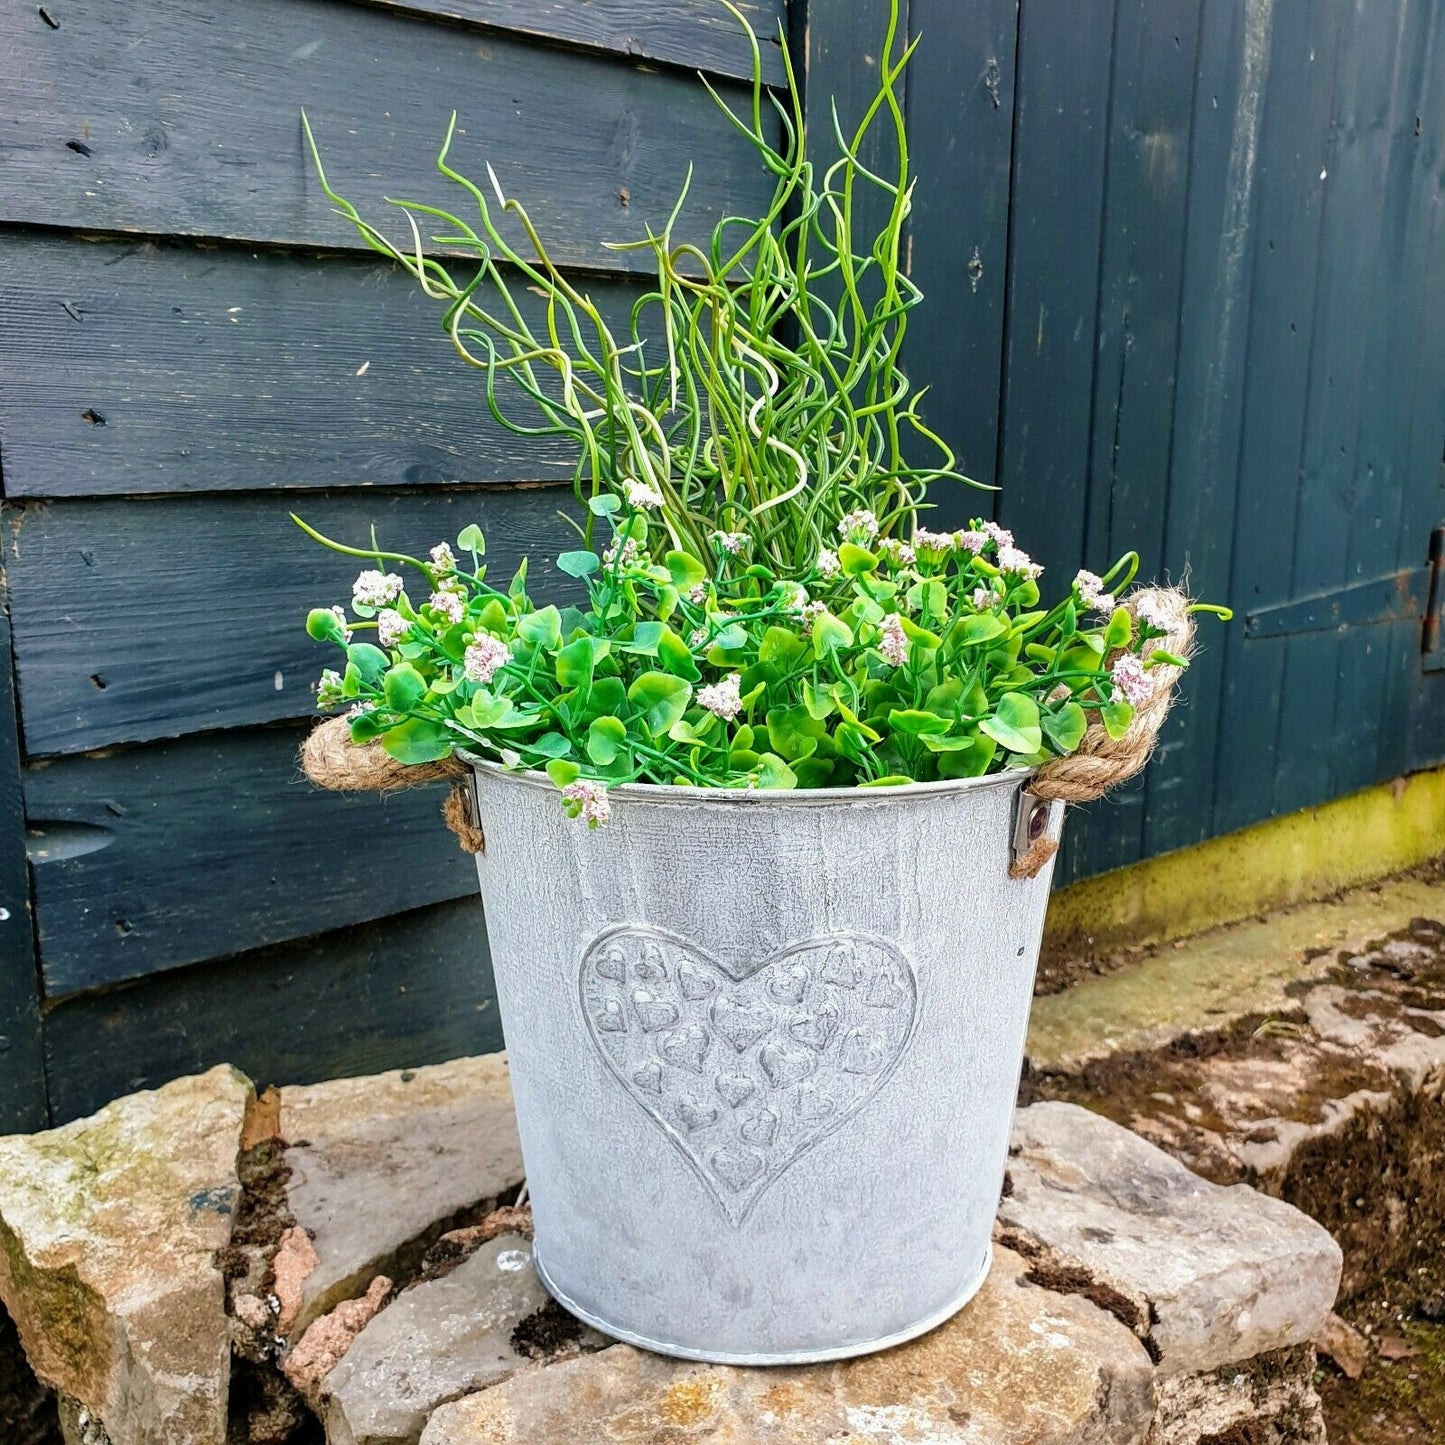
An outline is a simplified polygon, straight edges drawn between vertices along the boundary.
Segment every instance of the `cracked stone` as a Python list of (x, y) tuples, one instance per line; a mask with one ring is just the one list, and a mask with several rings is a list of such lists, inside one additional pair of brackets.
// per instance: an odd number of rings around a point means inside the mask
[(394, 1285), (386, 1276), (377, 1276), (364, 1295), (357, 1299), (344, 1301), (328, 1314), (314, 1321), (282, 1363), (283, 1374), (313, 1409), (318, 1409), (323, 1381), (345, 1355), (357, 1336), (389, 1300)]
[(529, 1361), (514, 1345), (512, 1336), (521, 1322), (545, 1306), (549, 1298), (532, 1268), (530, 1245), (520, 1235), (506, 1234), (489, 1241), (443, 1278), (415, 1285), (365, 1325), (322, 1384), (328, 1445), (415, 1445), (432, 1411), (444, 1402), (500, 1382)]
[(1197, 1177), (1166, 1153), (1100, 1115), (1068, 1103), (1042, 1103), (1017, 1114), (1009, 1169), (1014, 1188), (998, 1213), (1004, 1239), (1031, 1251), (1035, 1272), (1062, 1274), (1069, 1288), (1081, 1288), (1137, 1329), (1166, 1375), (1206, 1371), (1314, 1340), (1333, 1306), (1341, 1275), (1341, 1250), (1322, 1227), (1291, 1206), (1240, 1184), (1226, 1188)]
[(513, 1375), (507, 1382), (439, 1408), (421, 1436), (422, 1445), (659, 1445), (692, 1438), (762, 1445), (892, 1445), (896, 1442), (984, 1442), (993, 1445), (1136, 1445), (1147, 1438), (1154, 1406), (1151, 1363), (1137, 1338), (1113, 1318), (1078, 1296), (1061, 1295), (1027, 1284), (1025, 1260), (1002, 1248), (983, 1288), (963, 1311), (936, 1331), (895, 1349), (831, 1366), (753, 1370), (695, 1364), (647, 1354), (623, 1345)]
[(363, 1078), (338, 1080), (281, 1090), (279, 1124), (290, 1174), (286, 1195), (293, 1218), (315, 1249), (316, 1263), (299, 1282), (299, 1300), (288, 1330), (293, 1336), (343, 1300), (359, 1294), (373, 1277), (396, 1269), (398, 1251), (415, 1246), (418, 1255), (465, 1210), (517, 1187), (523, 1173), (505, 1056), (499, 1054)]
[(116, 1445), (222, 1445), (225, 1434), (230, 1348), (224, 1282), (214, 1256), (228, 1243), (238, 1190), (237, 1159), (251, 1085), (238, 1072), (222, 1067), (117, 1101), (93, 1116), (38, 1135), (0, 1139), (0, 1292), (37, 1376), (66, 1398), (62, 1414), (103, 1432)]

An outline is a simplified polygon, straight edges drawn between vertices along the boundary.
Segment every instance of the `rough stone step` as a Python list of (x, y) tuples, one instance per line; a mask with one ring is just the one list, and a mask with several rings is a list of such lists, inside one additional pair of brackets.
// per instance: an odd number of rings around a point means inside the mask
[(0, 1139), (0, 1292), (36, 1376), (64, 1396), (62, 1415), (76, 1432), (95, 1423), (117, 1445), (222, 1445), (226, 1432), (230, 1349), (223, 1280), (216, 1256), (227, 1245), (240, 1188), (237, 1161), (251, 1085), (233, 1069), (223, 1068), (118, 1100), (94, 1116), (45, 1133)]
[[(130, 1099), (57, 1135), (0, 1142), (23, 1182), (0, 1192), (4, 1237), (25, 1239), (24, 1268), (9, 1267), (0, 1295), (28, 1328), (35, 1359), (104, 1360), (112, 1328), (132, 1298), (185, 1307), (149, 1316), (148, 1369), (181, 1339), (212, 1351), (195, 1384), (172, 1373), (140, 1390), (134, 1361), (111, 1373), (128, 1395), (52, 1367), (71, 1439), (125, 1445), (220, 1441), (225, 1419), (225, 1273), (231, 1284), (235, 1441), (279, 1445), (304, 1431), (309, 1406), (324, 1415), (331, 1445), (411, 1445), (426, 1427), (432, 1440), (675, 1440), (699, 1435), (742, 1441), (963, 1442), (1130, 1442), (1183, 1445), (1231, 1437), (1310, 1442), (1320, 1438), (1310, 1345), (1332, 1303), (1339, 1255), (1316, 1224), (1251, 1190), (1213, 1187), (1118, 1125), (1063, 1103), (1044, 1104), (1020, 1114), (995, 1271), (976, 1301), (940, 1331), (879, 1357), (788, 1372), (711, 1370), (608, 1347), (545, 1303), (523, 1236), (490, 1237), (527, 1217), (514, 1209), (478, 1216), (514, 1185), (520, 1168), (501, 1058), (298, 1090), (255, 1103), (244, 1080), (226, 1070)], [(110, 1311), (81, 1315), (56, 1307), (54, 1282), (29, 1262), (63, 1234), (73, 1264)], [(185, 1261), (209, 1292), (191, 1292), (172, 1261)], [(170, 1414), (137, 1413), (136, 1399), (162, 1398)], [(334, 1302), (296, 1345), (301, 1319)]]

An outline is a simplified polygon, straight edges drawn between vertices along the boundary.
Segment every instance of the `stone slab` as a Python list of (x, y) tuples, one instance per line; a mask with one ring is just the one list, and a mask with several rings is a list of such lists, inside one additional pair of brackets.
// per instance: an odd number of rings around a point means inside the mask
[(316, 1262), (297, 1282), (299, 1298), (288, 1328), (293, 1336), (342, 1300), (360, 1294), (378, 1273), (388, 1273), (398, 1250), (447, 1224), (458, 1212), (517, 1187), (524, 1174), (504, 1053), (432, 1066), (281, 1090), (279, 1125), (291, 1174), (287, 1190), (290, 1211), (315, 1248)]
[(1016, 1236), (1036, 1257), (1034, 1267), (1079, 1280), (1137, 1328), (1165, 1375), (1205, 1371), (1313, 1340), (1333, 1307), (1341, 1275), (1342, 1252), (1322, 1226), (1289, 1205), (1241, 1185), (1222, 1187), (1194, 1175), (1176, 1160), (1116, 1123), (1071, 1103), (1047, 1102), (1020, 1111), (1015, 1122), (1009, 1172), (1012, 1190), (1001, 1202), (999, 1220), (1005, 1238)]
[(1026, 1050), (1034, 1069), (1074, 1072), (1091, 1060), (1125, 1052), (1158, 1048), (1187, 1033), (1223, 1028), (1243, 1017), (1287, 1011), (1293, 1007), (1288, 988), (1322, 976), (1337, 952), (1363, 949), (1369, 941), (1406, 926), (1413, 916), (1440, 912), (1441, 887), (1415, 879), (1400, 879), (1209, 932), (1157, 952), (1105, 977), (1083, 980), (1063, 992), (1035, 1000)]
[(548, 1296), (533, 1270), (530, 1244), (518, 1234), (504, 1234), (490, 1241), (445, 1277), (413, 1286), (365, 1325), (322, 1384), (328, 1445), (414, 1445), (433, 1410), (446, 1401), (497, 1383), (528, 1362), (511, 1342), (517, 1326), (548, 1303)]
[(223, 1281), (214, 1256), (228, 1243), (238, 1191), (237, 1160), (251, 1085), (231, 1068), (221, 1067), (116, 1101), (93, 1116), (38, 1135), (0, 1139), (0, 1297), (14, 1319), (34, 1372), (104, 1431), (113, 1445), (219, 1445), (225, 1436), (230, 1350)]
[(666, 1445), (696, 1439), (727, 1445), (1067, 1445), (1135, 1445), (1147, 1436), (1154, 1408), (1151, 1364), (1139, 1341), (1116, 1320), (1079, 1297), (1057, 1294), (1027, 1284), (1025, 1261), (1001, 1249), (989, 1278), (975, 1299), (952, 1321), (909, 1345), (834, 1366), (748, 1370), (671, 1360), (620, 1345), (529, 1372), (437, 1410), (422, 1436), (422, 1445)]

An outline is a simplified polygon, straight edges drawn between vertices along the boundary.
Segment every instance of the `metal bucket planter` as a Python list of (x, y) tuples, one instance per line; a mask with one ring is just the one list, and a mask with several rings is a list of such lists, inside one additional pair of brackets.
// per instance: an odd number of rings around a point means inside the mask
[(613, 789), (609, 825), (592, 831), (567, 818), (546, 778), (475, 766), (477, 814), (489, 845), (477, 858), (535, 1223), (537, 1269), (564, 1307), (610, 1335), (663, 1353), (736, 1364), (794, 1363), (848, 1356), (890, 1346), (936, 1326), (967, 1302), (987, 1273), (1052, 865), (1025, 879), (1009, 877), (1010, 861), (1030, 830), (1061, 828), (1063, 804), (1033, 803), (1020, 773), (891, 789), (737, 793), (636, 785)]

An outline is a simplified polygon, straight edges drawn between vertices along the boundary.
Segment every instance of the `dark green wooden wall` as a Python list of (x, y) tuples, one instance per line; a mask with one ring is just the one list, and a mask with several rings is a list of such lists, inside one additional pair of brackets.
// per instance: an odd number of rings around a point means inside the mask
[[(664, 213), (689, 158), (697, 164), (691, 224), (758, 203), (767, 190), (692, 73), (735, 88), (747, 56), (714, 0), (607, 0), (535, 7), (520, 0), (154, 0), (146, 6), (4, 0), (0, 24), (0, 451), (8, 612), (19, 718), (0, 695), (0, 1020), (0, 1127), (74, 1115), (121, 1091), (229, 1058), (262, 1079), (298, 1079), (435, 1059), (500, 1043), (474, 873), (435, 818), (440, 796), (346, 799), (310, 790), (293, 762), (320, 660), (298, 625), (308, 603), (345, 592), (352, 570), (291, 530), (285, 514), (418, 548), (479, 519), (500, 568), (525, 552), (549, 582), (567, 458), (498, 433), (422, 297), (358, 249), (309, 176), (296, 114), (307, 107), (340, 188), (367, 207), (396, 189), (440, 196), (426, 169), (450, 108), (461, 110), (460, 164), (493, 163), (596, 294), (623, 308), (641, 281), (600, 245)], [(946, 504), (999, 513), (1061, 584), (1127, 546), (1241, 611), (1233, 629), (1213, 628), (1148, 780), (1075, 818), (1061, 876), (1070, 879), (1313, 802), (1445, 756), (1445, 673), (1420, 670), (1422, 586), (1430, 528), (1445, 522), (1445, 43), (1441, 0), (1227, 0), (906, 0), (911, 30), (927, 35), (906, 84), (918, 189), (909, 264), (931, 299), (910, 333), (909, 364), (971, 473), (1004, 489)], [(835, 92), (846, 115), (868, 96), (884, 4), (793, 4), (787, 18), (815, 118)], [(771, 27), (783, 0), (755, 0), (750, 13)]]

